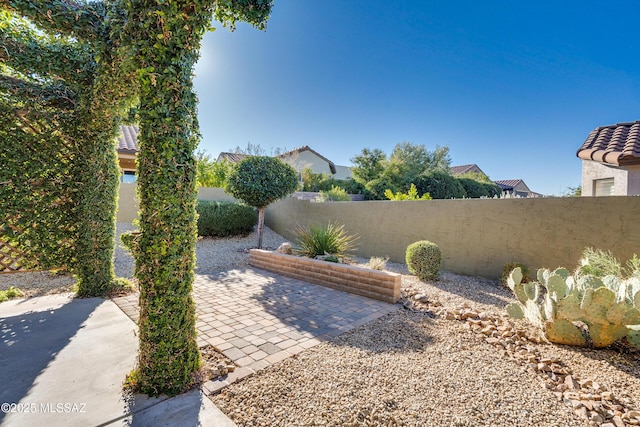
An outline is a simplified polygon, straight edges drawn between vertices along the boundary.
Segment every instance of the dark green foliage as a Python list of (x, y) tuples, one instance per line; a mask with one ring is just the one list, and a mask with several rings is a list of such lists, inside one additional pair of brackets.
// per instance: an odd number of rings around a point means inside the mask
[(421, 280), (430, 280), (438, 277), (442, 262), (442, 257), (440, 249), (435, 243), (425, 240), (412, 243), (408, 246), (406, 252), (406, 263), (409, 270)]
[(383, 176), (367, 183), (366, 185), (366, 189), (371, 198), (375, 200), (386, 200), (385, 192), (388, 190), (392, 191), (394, 193), (401, 191), (400, 187), (396, 185), (392, 179), (388, 177), (383, 175)]
[[(437, 171), (449, 175), (450, 165), (450, 160), (447, 147), (438, 147), (432, 152), (428, 151), (424, 145), (419, 145), (409, 142), (403, 142), (396, 144), (389, 158), (380, 150), (363, 149), (361, 154), (351, 159), (354, 164), (352, 171), (354, 180), (365, 187), (359, 193), (364, 195), (366, 200), (385, 200), (385, 191), (389, 190), (394, 193), (404, 193), (408, 191), (411, 183), (415, 183), (419, 176)], [(431, 191), (423, 190), (418, 186), (419, 194)]]
[(103, 296), (121, 287), (114, 275), (112, 257), (114, 247), (115, 215), (119, 172), (116, 160), (115, 145), (119, 120), (131, 99), (130, 79), (120, 66), (122, 60), (114, 53), (119, 43), (111, 38), (118, 30), (107, 27), (112, 11), (105, 8), (103, 3), (72, 3), (55, 0), (38, 2), (16, 0), (2, 3), (1, 8), (8, 12), (0, 16), (0, 35), (3, 47), (0, 53), (0, 136), (4, 142), (0, 154), (3, 166), (0, 173), (0, 197), (4, 223), (0, 228), (0, 238), (16, 244), (42, 267), (65, 266), (77, 277), (79, 296)]
[(344, 180), (335, 180), (335, 185), (340, 187), (344, 189), (348, 194), (366, 194), (365, 186), (361, 183), (353, 179), (348, 179)]
[(464, 188), (458, 179), (445, 172), (435, 171), (421, 175), (416, 178), (415, 184), (418, 190), (419, 194), (429, 193), (433, 199), (454, 199), (466, 197), (466, 193)]
[(267, 156), (249, 156), (238, 163), (227, 179), (226, 190), (235, 197), (258, 209), (264, 208), (274, 201), (278, 200), (294, 192), (297, 186), (297, 175), (294, 169), (289, 165), (276, 158)]
[(530, 272), (529, 268), (524, 264), (516, 262), (510, 262), (505, 264), (502, 271), (501, 279), (501, 283), (506, 287), (509, 276), (514, 269), (519, 267), (521, 269), (522, 277), (522, 283), (526, 283), (531, 281)]
[(466, 192), (466, 197), (471, 198), (487, 197), (488, 198), (500, 197), (502, 194), (502, 188), (490, 180), (485, 173), (470, 172), (456, 177), (463, 186)]
[(360, 154), (351, 159), (354, 165), (351, 169), (353, 177), (353, 179), (359, 182), (363, 185), (380, 177), (386, 167), (387, 157), (383, 151), (379, 149), (373, 149), (364, 148)]
[(252, 232), (257, 220), (257, 214), (254, 208), (238, 203), (232, 202), (198, 201), (196, 208), (198, 215), (197, 225), (198, 231), (198, 235), (202, 237), (224, 237), (240, 235), (246, 235)]
[(492, 198), (497, 197), (501, 197), (502, 193), (502, 188), (496, 184), (492, 182), (486, 182), (481, 184), (485, 187), (488, 197)]
[(295, 250), (297, 254), (308, 257), (313, 258), (317, 256), (330, 255), (337, 257), (343, 257), (348, 256), (350, 252), (356, 249), (355, 245), (357, 237), (348, 234), (342, 225), (335, 223), (329, 223), (325, 225), (313, 225), (308, 228), (298, 227), (294, 230), (297, 240), (298, 245)]
[(226, 191), (249, 205), (259, 209), (258, 226), (258, 248), (261, 248), (264, 222), (264, 210), (269, 204), (282, 198), (294, 192), (298, 185), (296, 172), (291, 166), (274, 157), (262, 156), (249, 156), (238, 163), (233, 169), (227, 178)]
[(335, 179), (330, 175), (322, 173), (313, 173), (310, 168), (304, 168), (301, 174), (303, 186), (302, 191), (314, 192), (329, 191), (333, 188), (336, 187), (342, 188), (348, 194), (364, 194), (366, 190), (364, 184), (353, 179), (339, 180), (341, 179)]
[(484, 184), (473, 179), (469, 178), (457, 178), (460, 183), (464, 189), (466, 193), (466, 197), (471, 198), (489, 197), (488, 190)]

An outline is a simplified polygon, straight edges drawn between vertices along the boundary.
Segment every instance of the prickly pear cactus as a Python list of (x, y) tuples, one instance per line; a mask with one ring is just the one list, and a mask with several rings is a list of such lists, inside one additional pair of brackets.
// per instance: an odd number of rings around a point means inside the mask
[[(510, 274), (507, 284), (519, 301), (506, 306), (507, 313), (514, 318), (526, 318), (533, 324), (541, 328), (549, 341), (562, 344), (583, 346), (590, 342), (595, 348), (605, 347), (626, 336), (631, 343), (640, 341), (639, 331), (628, 328), (628, 325), (640, 325), (640, 280), (634, 278), (623, 281), (611, 275), (601, 279), (591, 276), (583, 276), (576, 279), (564, 268), (553, 271), (541, 268), (537, 273), (538, 282), (521, 283), (522, 274), (517, 267)], [(586, 331), (581, 330), (574, 322), (581, 322), (587, 326)], [(541, 292), (542, 287), (547, 292)]]
[(627, 336), (627, 339), (629, 343), (635, 347), (640, 350), (640, 326), (632, 326), (630, 327), (629, 328), (629, 332)]

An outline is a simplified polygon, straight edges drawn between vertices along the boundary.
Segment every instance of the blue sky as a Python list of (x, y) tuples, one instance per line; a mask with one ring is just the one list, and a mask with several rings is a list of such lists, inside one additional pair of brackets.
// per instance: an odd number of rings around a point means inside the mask
[(640, 8), (638, 1), (552, 1), (518, 2), (499, 0), (422, 1), (376, 0), (277, 0), (265, 33), (242, 23), (233, 33), (216, 23), (217, 31), (205, 35), (194, 86), (199, 96), (199, 117), (202, 136), (200, 147), (216, 158), (219, 153), (250, 142), (268, 150), (276, 147), (293, 149), (306, 144), (338, 165), (352, 165), (350, 160), (365, 148), (378, 148), (389, 154), (396, 144), (406, 140), (433, 150), (437, 145), (449, 147), (453, 165), (475, 163), (494, 180), (522, 178), (534, 192), (558, 195), (581, 182), (581, 165), (575, 153), (591, 130), (599, 126), (640, 119), (640, 61), (636, 17)]

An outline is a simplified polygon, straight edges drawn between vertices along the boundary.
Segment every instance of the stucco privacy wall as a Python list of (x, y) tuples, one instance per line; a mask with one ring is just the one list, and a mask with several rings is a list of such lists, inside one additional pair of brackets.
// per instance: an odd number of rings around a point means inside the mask
[[(136, 193), (136, 189), (137, 185), (132, 183), (120, 183), (119, 196), (117, 215), (117, 222), (131, 222), (138, 217), (139, 203)], [(216, 188), (200, 187), (198, 190), (198, 200), (235, 201), (233, 197), (226, 193), (220, 188)]]
[(357, 255), (365, 257), (376, 256), (389, 256), (391, 261), (404, 262), (406, 246), (423, 238), (439, 244), (443, 254), (443, 270), (498, 279), (505, 263), (512, 261), (522, 262), (534, 269), (541, 267), (554, 268), (560, 266), (575, 268), (584, 247), (589, 246), (612, 251), (621, 261), (630, 258), (633, 253), (640, 253), (640, 197), (606, 197), (568, 198), (439, 200), (421, 201), (380, 201), (317, 203), (289, 198), (271, 205), (266, 212), (266, 225), (293, 242), (292, 230), (297, 224), (305, 226), (333, 221), (343, 224), (348, 232), (359, 235)]

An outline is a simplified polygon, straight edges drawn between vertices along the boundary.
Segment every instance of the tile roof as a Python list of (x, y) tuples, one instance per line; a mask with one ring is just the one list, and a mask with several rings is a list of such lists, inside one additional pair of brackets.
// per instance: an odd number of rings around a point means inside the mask
[(577, 156), (581, 159), (586, 160), (593, 160), (598, 162), (621, 166), (640, 164), (640, 121), (636, 121), (598, 127), (596, 130), (591, 131), (583, 144), (577, 152)]
[(123, 125), (120, 126), (121, 134), (118, 140), (118, 146), (117, 151), (121, 153), (135, 154), (140, 151), (137, 143), (137, 135), (139, 132), (138, 126), (127, 126)]
[[(318, 157), (327, 162), (332, 173), (335, 174), (337, 170), (335, 164), (331, 161), (314, 150), (309, 147), (310, 146), (303, 146), (276, 156), (275, 157), (282, 159), (289, 157), (292, 157), (304, 151), (308, 151), (314, 154)], [(217, 161), (226, 160), (231, 162), (236, 163), (248, 156), (244, 154), (225, 152), (221, 152), (218, 157)]]
[(519, 184), (519, 183), (523, 183), (523, 179), (514, 179), (510, 180), (503, 180), (493, 181), (504, 190), (511, 190)]
[(475, 164), (468, 164), (466, 165), (452, 166), (450, 167), (450, 171), (451, 175), (461, 175), (466, 173), (474, 169), (474, 168), (481, 169)]
[(225, 152), (221, 152), (218, 157), (216, 161), (228, 161), (233, 163), (237, 163), (244, 159), (248, 155), (244, 154), (238, 153)]

